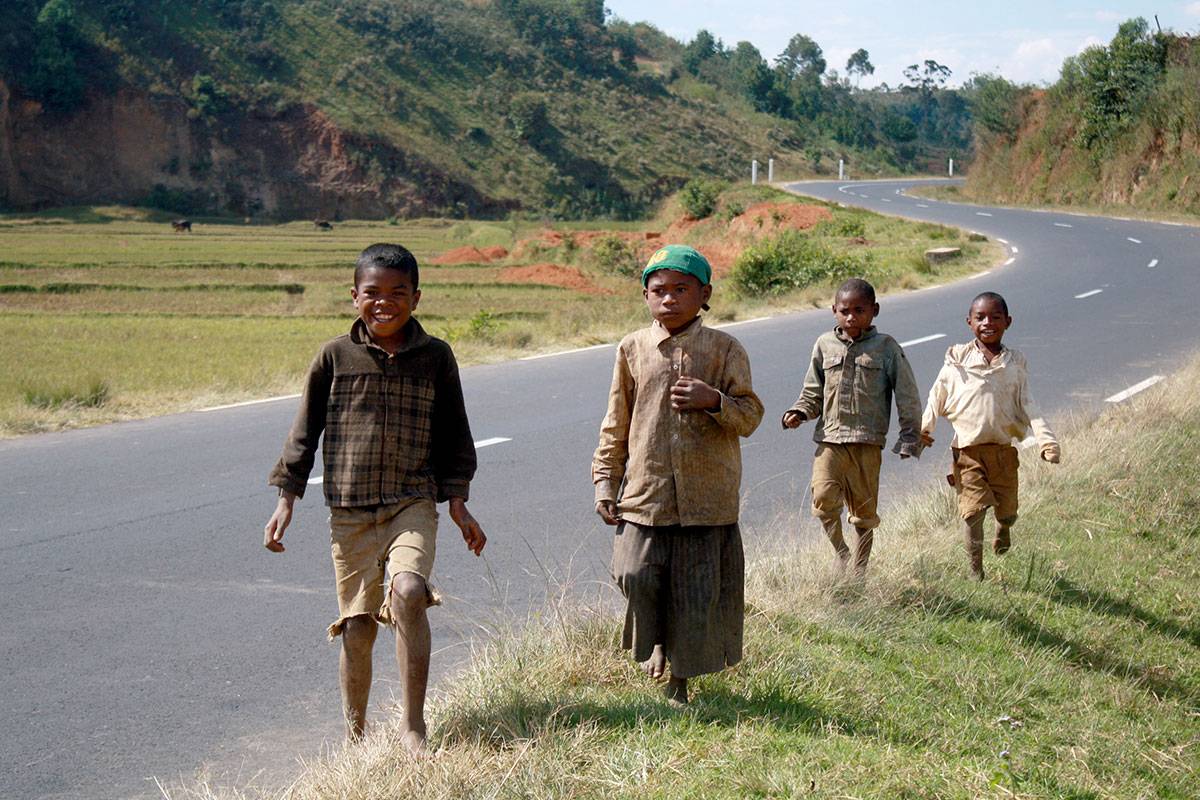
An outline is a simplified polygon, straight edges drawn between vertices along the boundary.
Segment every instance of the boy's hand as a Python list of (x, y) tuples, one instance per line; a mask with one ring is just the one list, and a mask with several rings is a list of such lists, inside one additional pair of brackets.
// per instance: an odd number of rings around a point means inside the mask
[(935, 440), (934, 440), (929, 432), (922, 431), (920, 434), (920, 442), (923, 447), (929, 447), (933, 445)]
[(1061, 462), (1061, 453), (1057, 444), (1046, 444), (1040, 448), (1040, 457), (1044, 460), (1050, 463), (1057, 464)]
[(284, 490), (280, 495), (276, 508), (264, 529), (264, 546), (271, 552), (284, 552), (285, 548), (282, 542), (282, 538), (291, 521), (293, 513), (293, 506), (296, 496), (290, 492)]
[(687, 377), (680, 377), (672, 387), (670, 391), (672, 408), (678, 411), (689, 410), (718, 411), (721, 406), (721, 397), (720, 393), (699, 379)]
[(787, 410), (782, 417), (782, 426), (786, 429), (793, 429), (799, 427), (806, 419), (804, 413), (797, 410)]
[(598, 500), (596, 503), (596, 511), (607, 525), (615, 526), (619, 524), (620, 520), (617, 514), (617, 507), (615, 502), (611, 500)]
[(460, 529), (469, 551), (479, 557), (486, 544), (487, 538), (479, 524), (468, 510), (465, 501), (457, 496), (449, 499), (449, 509), (451, 518)]

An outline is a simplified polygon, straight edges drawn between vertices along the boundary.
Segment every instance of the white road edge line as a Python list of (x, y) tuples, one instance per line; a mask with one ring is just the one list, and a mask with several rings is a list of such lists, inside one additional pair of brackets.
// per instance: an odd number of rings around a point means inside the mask
[(1126, 237), (1128, 241), (1137, 244), (1142, 244), (1142, 241), (1138, 239), (1131, 237)]
[(1104, 291), (1101, 289), (1095, 289), (1090, 291), (1075, 295), (1075, 299), (1082, 299), (1087, 298), (1101, 293)]
[(902, 348), (940, 339), (947, 336), (943, 333), (939, 333), (899, 343)]
[(1006, 261), (1004, 262), (1002, 266), (1008, 266), (1014, 263), (1016, 259), (1011, 257)]
[(716, 328), (724, 328), (732, 326), (741, 325), (763, 321), (771, 319), (771, 317), (763, 316), (764, 317), (750, 318), (752, 319), (734, 321), (716, 324), (707, 327)]
[(986, 212), (975, 212), (976, 215), (981, 216), (987, 217), (991, 217), (994, 215), (993, 214)]
[(882, 202), (891, 202), (893, 201), (889, 198), (880, 198)]
[(917, 207), (924, 208), (929, 208), (929, 206), (925, 204), (918, 203), (917, 206)]
[(1073, 228), (1073, 225), (1065, 223), (1056, 222), (1052, 224), (1057, 227), (1066, 228)]
[(554, 352), (522, 357), (517, 360), (524, 361), (534, 360), (575, 353), (615, 346), (608, 343)]
[(997, 238), (997, 241), (1003, 244), (1007, 245), (1009, 244), (1008, 240), (1001, 238)]
[(204, 413), (248, 406), (297, 398), (301, 397), (301, 394), (286, 395), (221, 405), (199, 409), (199, 413)]
[(986, 270), (975, 274), (968, 277), (968, 279), (974, 279), (985, 276), (991, 272), (991, 270)]
[(1158, 265), (1159, 261), (1158, 259), (1152, 259), (1147, 265), (1148, 268), (1154, 268)]
[(1152, 386), (1165, 379), (1164, 375), (1155, 375), (1105, 399), (1105, 402), (1112, 403), (1118, 403), (1123, 401)]
[(493, 445), (512, 441), (511, 437), (494, 437), (474, 442), (475, 449), (479, 449)]

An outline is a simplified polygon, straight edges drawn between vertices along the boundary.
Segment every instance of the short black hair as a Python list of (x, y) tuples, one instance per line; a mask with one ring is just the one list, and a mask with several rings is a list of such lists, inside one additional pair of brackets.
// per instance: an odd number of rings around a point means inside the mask
[(364, 271), (371, 268), (396, 269), (409, 276), (414, 290), (419, 289), (419, 268), (415, 257), (407, 248), (397, 244), (378, 243), (368, 246), (359, 256), (356, 263), (354, 278), (355, 286), (359, 285)]
[(856, 294), (866, 296), (872, 304), (876, 302), (875, 289), (870, 283), (863, 279), (859, 278), (851, 278), (846, 280), (840, 285), (835, 293), (835, 302), (837, 297), (844, 295), (851, 295)]
[(972, 301), (969, 308), (973, 308), (975, 304), (981, 301), (993, 301), (1000, 304), (1006, 317), (1010, 315), (1006, 300), (998, 293), (989, 291), (985, 291), (977, 295)]

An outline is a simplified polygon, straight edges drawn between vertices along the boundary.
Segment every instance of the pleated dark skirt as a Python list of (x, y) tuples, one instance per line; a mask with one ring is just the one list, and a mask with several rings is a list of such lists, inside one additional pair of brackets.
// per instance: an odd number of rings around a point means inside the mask
[(655, 645), (662, 643), (674, 677), (686, 678), (721, 670), (740, 661), (742, 654), (744, 613), (744, 556), (739, 525), (709, 526), (643, 526), (624, 521), (616, 529), (611, 573), (628, 602), (621, 646), (632, 651), (636, 661), (648, 660)]

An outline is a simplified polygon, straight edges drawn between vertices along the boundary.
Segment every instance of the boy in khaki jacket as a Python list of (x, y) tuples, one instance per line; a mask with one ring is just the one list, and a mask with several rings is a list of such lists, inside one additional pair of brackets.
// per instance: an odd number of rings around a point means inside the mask
[(994, 552), (1001, 556), (1011, 548), (1010, 531), (1017, 518), (1018, 453), (1012, 442), (1024, 440), (1032, 428), (1042, 459), (1055, 464), (1061, 460), (1058, 441), (1037, 408), (1029, 391), (1027, 362), (1022, 354), (1000, 343), (1012, 321), (1004, 298), (993, 292), (983, 292), (972, 301), (966, 321), (976, 338), (971, 342), (949, 347), (945, 362), (930, 391), (921, 426), (922, 443), (929, 445), (938, 417), (947, 416), (955, 430), (952, 442), (953, 470), (948, 478), (956, 489), (960, 513), (965, 522), (966, 545), (973, 574), (983, 580), (983, 525), (987, 508), (993, 507), (996, 520)]
[(894, 392), (900, 425), (900, 436), (893, 450), (903, 458), (919, 457), (922, 447), (919, 437), (920, 401), (915, 379), (899, 344), (890, 336), (878, 332), (872, 323), (879, 310), (873, 287), (863, 279), (849, 279), (837, 289), (832, 310), (838, 325), (817, 339), (799, 399), (783, 414), (783, 428), (796, 428), (806, 420), (817, 420), (813, 437), (817, 445), (812, 474), (813, 514), (819, 519), (836, 552), (839, 566), (844, 569), (850, 560), (850, 550), (843, 538), (841, 517), (843, 505), (856, 532), (854, 571), (861, 577), (866, 571), (873, 543), (873, 530), (880, 524), (877, 509), (882, 448), (886, 441)]

